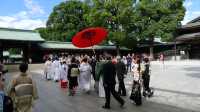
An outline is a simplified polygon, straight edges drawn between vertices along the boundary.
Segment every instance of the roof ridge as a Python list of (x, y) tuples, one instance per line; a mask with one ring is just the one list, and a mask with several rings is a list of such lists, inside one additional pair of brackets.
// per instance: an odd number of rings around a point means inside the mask
[(20, 29), (12, 28), (6, 28), (0, 27), (0, 30), (15, 31), (22, 32), (28, 32), (37, 33), (37, 31), (31, 30)]
[(199, 16), (194, 19), (188, 22), (187, 24), (196, 23), (194, 22), (199, 22), (200, 20), (200, 16)]

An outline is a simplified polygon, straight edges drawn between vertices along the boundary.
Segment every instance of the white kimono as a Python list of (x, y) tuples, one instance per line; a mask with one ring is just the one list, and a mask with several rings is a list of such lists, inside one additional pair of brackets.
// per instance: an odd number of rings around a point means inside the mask
[(68, 69), (68, 65), (67, 64), (63, 64), (61, 67), (61, 74), (60, 79), (65, 80), (63, 81), (67, 81)]
[(83, 63), (85, 62), (81, 63), (79, 70), (80, 70), (79, 83), (80, 90), (81, 89), (85, 91), (89, 91), (90, 90), (91, 82), (91, 74), (92, 70), (91, 66), (87, 63)]
[(45, 64), (45, 68), (44, 72), (46, 79), (50, 80), (51, 79), (52, 79), (53, 72), (52, 71), (52, 62), (50, 61), (46, 61)]
[(57, 60), (56, 59), (53, 63), (53, 67), (54, 73), (53, 80), (55, 81), (59, 81), (60, 79), (60, 73), (61, 75), (60, 70), (61, 65), (60, 62)]

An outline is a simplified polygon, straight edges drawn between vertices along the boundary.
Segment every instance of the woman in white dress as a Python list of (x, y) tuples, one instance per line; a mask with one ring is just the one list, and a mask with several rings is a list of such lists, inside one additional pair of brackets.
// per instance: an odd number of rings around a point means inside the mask
[(45, 62), (45, 70), (44, 71), (45, 77), (47, 80), (51, 80), (52, 78), (53, 73), (52, 72), (52, 63), (51, 58), (47, 58), (49, 59)]
[(79, 80), (79, 85), (80, 89), (88, 93), (90, 92), (91, 81), (91, 77), (92, 73), (91, 75), (92, 69), (90, 65), (89, 66), (88, 60), (89, 59), (85, 58), (82, 60), (82, 64), (81, 62), (79, 69), (80, 73)]

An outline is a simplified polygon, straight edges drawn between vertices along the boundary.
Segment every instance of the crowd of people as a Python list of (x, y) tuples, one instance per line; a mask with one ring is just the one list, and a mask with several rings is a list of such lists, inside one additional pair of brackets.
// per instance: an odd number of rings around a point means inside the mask
[[(63, 81), (65, 83), (69, 86), (65, 86), (69, 89), (69, 96), (75, 96), (78, 88), (85, 94), (90, 94), (93, 89), (90, 88), (94, 87), (94, 91), (101, 97), (105, 98), (105, 103), (102, 108), (110, 109), (110, 103), (111, 93), (115, 99), (119, 102), (121, 107), (124, 107), (125, 101), (121, 96), (127, 96), (126, 87), (124, 83), (124, 79), (127, 74), (132, 74), (133, 78), (132, 92), (130, 96), (130, 99), (135, 102), (136, 105), (141, 105), (141, 90), (143, 90), (143, 97), (152, 96), (153, 92), (149, 86), (150, 78), (150, 68), (149, 57), (146, 55), (133, 55), (135, 54), (124, 56), (113, 56), (107, 53), (103, 55), (94, 56), (82, 55), (75, 56), (73, 55), (63, 55), (59, 57), (56, 55), (48, 55), (46, 59), (44, 73), (44, 77), (47, 81), (60, 82), (61, 86)], [(11, 112), (15, 110), (17, 112), (32, 112), (33, 101), (39, 98), (37, 92), (36, 84), (28, 74), (27, 72), (28, 68), (28, 63), (23, 63), (19, 65), (19, 69), (21, 73), (11, 80), (8, 85), (7, 90), (7, 95), (4, 91), (4, 76), (5, 70), (3, 70), (3, 66), (0, 62), (0, 105), (1, 103), (0, 110), (3, 112)], [(117, 92), (115, 87), (117, 83), (119, 84)], [(90, 82), (94, 79), (94, 85)], [(118, 81), (115, 80), (117, 76)]]
[[(125, 102), (120, 96), (127, 96), (126, 88), (124, 83), (124, 79), (128, 73), (133, 75), (133, 87), (138, 84), (143, 85), (143, 96), (151, 96), (152, 92), (149, 86), (150, 78), (150, 71), (149, 66), (150, 68), (149, 57), (146, 55), (136, 55), (132, 54), (132, 55), (128, 54), (127, 56), (114, 56), (107, 54), (97, 56), (79, 55), (73, 56), (75, 55), (66, 55), (68, 56), (63, 55), (59, 57), (55, 55), (49, 55), (46, 59), (44, 73), (46, 80), (52, 80), (56, 82), (60, 81), (68, 83), (69, 96), (74, 96), (78, 88), (85, 93), (89, 94), (91, 91), (91, 87), (94, 87), (95, 92), (97, 92), (100, 98), (105, 96), (106, 102), (103, 108), (110, 109), (110, 97), (111, 93), (117, 100), (123, 106)], [(119, 84), (117, 92), (115, 89), (116, 80), (116, 76)], [(91, 85), (91, 80), (94, 80), (94, 85)], [(130, 98), (134, 100), (132, 96)]]

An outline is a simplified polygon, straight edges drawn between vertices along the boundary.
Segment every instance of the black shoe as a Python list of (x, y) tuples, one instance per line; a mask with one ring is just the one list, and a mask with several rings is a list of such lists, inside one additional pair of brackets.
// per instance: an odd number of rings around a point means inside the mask
[(121, 96), (126, 96), (126, 94), (122, 94)]
[(106, 109), (110, 109), (110, 106), (102, 106), (102, 108)]
[(125, 101), (123, 101), (120, 106), (122, 109), (124, 107)]

